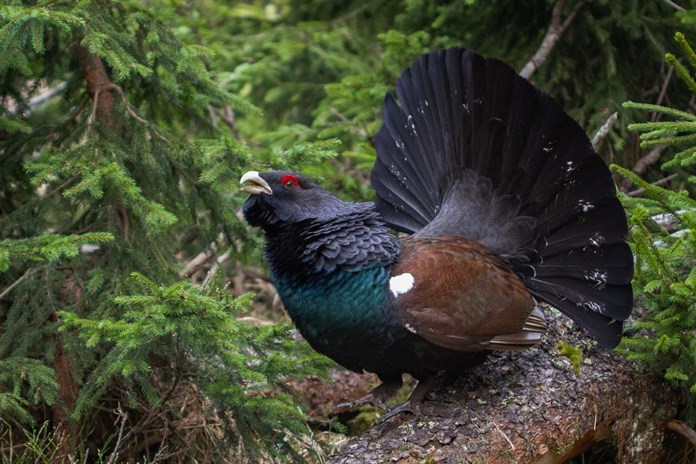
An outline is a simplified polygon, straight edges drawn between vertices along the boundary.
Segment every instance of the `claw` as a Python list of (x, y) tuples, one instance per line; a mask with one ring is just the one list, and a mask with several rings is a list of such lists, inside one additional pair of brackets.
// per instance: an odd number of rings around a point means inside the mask
[(405, 412), (409, 412), (417, 418), (421, 416), (421, 402), (410, 399), (401, 403), (400, 403), (390, 410), (385, 413), (380, 419), (380, 422), (386, 421), (400, 414)]
[(416, 417), (421, 417), (421, 405), (427, 395), (433, 387), (438, 376), (434, 375), (424, 380), (419, 381), (408, 400), (399, 404), (390, 410), (386, 412), (382, 418), (380, 418), (380, 422), (383, 422), (404, 412), (409, 412)]
[(398, 380), (392, 379), (384, 380), (383, 383), (369, 391), (365, 396), (355, 401), (342, 403), (336, 405), (336, 408), (340, 410), (350, 410), (366, 404), (370, 404), (380, 409), (384, 410), (388, 409), (388, 401), (402, 385), (400, 377)]
[(383, 399), (376, 396), (371, 393), (369, 393), (361, 398), (354, 401), (340, 403), (334, 407), (339, 410), (350, 410), (368, 404), (383, 410), (387, 410), (387, 403)]

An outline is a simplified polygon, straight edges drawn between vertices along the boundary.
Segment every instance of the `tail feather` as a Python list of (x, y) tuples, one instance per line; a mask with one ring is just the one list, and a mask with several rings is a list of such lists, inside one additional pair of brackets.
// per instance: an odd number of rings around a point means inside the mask
[(554, 300), (551, 304), (575, 321), (582, 327), (603, 346), (608, 348), (612, 348), (616, 346), (620, 340), (622, 331), (622, 322), (600, 313), (592, 311), (578, 311), (576, 303), (570, 300), (564, 299), (555, 300), (540, 292), (532, 289), (531, 293), (537, 298), (545, 301)]
[(548, 185), (549, 193), (542, 198), (536, 197), (526, 205), (523, 212), (526, 214), (539, 215), (542, 226), (541, 234), (546, 235), (566, 224), (578, 219), (583, 215), (595, 210), (597, 205), (601, 203), (603, 207), (612, 203), (620, 206), (615, 197), (615, 187), (610, 174), (603, 161), (596, 154), (576, 170), (569, 171), (563, 178), (558, 181)]
[(627, 299), (631, 297), (631, 288), (624, 285), (599, 285), (594, 281), (575, 279), (568, 277), (548, 277), (543, 280), (536, 278), (529, 279), (536, 284), (533, 289), (541, 294), (543, 300), (553, 299), (554, 304), (564, 300), (570, 300), (577, 306), (588, 311), (601, 314), (617, 320), (625, 320), (630, 314), (633, 302)]
[(621, 321), (628, 317), (632, 304), (631, 282), (633, 261), (625, 240), (627, 229), (625, 215), (617, 199), (610, 171), (592, 148), (583, 130), (548, 96), (517, 75), (513, 69), (499, 61), (483, 57), (468, 50), (454, 48), (421, 56), (399, 77), (396, 90), (398, 103), (388, 94), (385, 99), (384, 125), (376, 137), (377, 159), (372, 175), (377, 207), (387, 223), (396, 230), (427, 236), (458, 234), (478, 240), (509, 262), (510, 266), (522, 276), (531, 293), (569, 315), (605, 345), (612, 346), (619, 340)]
[[(586, 247), (595, 247), (601, 245), (609, 245), (619, 243), (624, 243), (625, 237), (623, 230), (624, 222), (624, 212), (619, 204), (612, 202), (582, 216), (577, 216), (577, 219), (545, 234), (545, 244), (540, 251), (545, 257)], [(600, 232), (597, 228), (597, 223), (606, 225)]]
[(624, 264), (627, 259), (631, 259), (631, 249), (623, 243), (619, 243), (612, 246), (607, 246), (600, 249), (589, 247), (575, 249), (546, 258), (542, 262), (534, 264), (531, 279), (537, 279), (543, 281), (553, 277), (570, 277), (581, 280), (587, 280), (599, 287), (606, 285), (625, 285), (631, 282), (631, 272), (626, 272)]

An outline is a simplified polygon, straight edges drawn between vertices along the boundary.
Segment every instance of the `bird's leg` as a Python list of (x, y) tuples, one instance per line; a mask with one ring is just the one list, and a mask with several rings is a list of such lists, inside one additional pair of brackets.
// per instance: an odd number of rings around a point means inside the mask
[(382, 422), (403, 412), (409, 412), (418, 417), (421, 413), (421, 405), (426, 396), (432, 389), (438, 376), (436, 375), (432, 375), (426, 379), (419, 381), (411, 394), (408, 400), (399, 404), (385, 414), (381, 419)]
[(361, 405), (370, 404), (383, 410), (388, 410), (387, 402), (396, 392), (402, 385), (402, 380), (400, 376), (396, 378), (380, 378), (382, 383), (368, 392), (365, 396), (355, 401), (338, 404), (335, 408), (342, 409), (353, 409)]

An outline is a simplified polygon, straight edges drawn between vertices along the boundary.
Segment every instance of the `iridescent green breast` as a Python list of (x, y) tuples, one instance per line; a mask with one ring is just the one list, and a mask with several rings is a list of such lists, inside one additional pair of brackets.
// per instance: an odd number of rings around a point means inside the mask
[(389, 310), (388, 297), (386, 290), (390, 276), (390, 269), (380, 266), (357, 271), (316, 272), (309, 276), (303, 275), (301, 279), (279, 275), (273, 276), (276, 286), (290, 316), (302, 334), (316, 350), (333, 358), (348, 368), (359, 368), (361, 356), (374, 356), (375, 350), (382, 351), (387, 347), (385, 337), (389, 327), (393, 327), (395, 314)]

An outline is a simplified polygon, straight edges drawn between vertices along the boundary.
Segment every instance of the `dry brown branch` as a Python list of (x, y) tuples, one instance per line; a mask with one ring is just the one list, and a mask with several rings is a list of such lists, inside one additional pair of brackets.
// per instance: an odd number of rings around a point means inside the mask
[(218, 271), (220, 266), (228, 260), (231, 254), (231, 250), (229, 250), (217, 257), (215, 261), (206, 275), (204, 280), (201, 285), (201, 289), (205, 289), (215, 277)]
[(539, 47), (533, 56), (522, 69), (519, 74), (527, 80), (541, 65), (546, 60), (556, 43), (575, 18), (578, 12), (586, 2), (582, 0), (579, 1), (564, 20), (562, 20), (562, 15), (566, 2), (565, 0), (557, 0), (552, 11), (551, 23)]
[[(653, 149), (636, 162), (631, 170), (640, 177), (647, 171), (647, 169), (657, 162), (666, 148), (666, 146), (658, 146)], [(633, 184), (628, 177), (621, 182), (620, 189), (623, 192), (628, 192)]]
[(208, 249), (202, 251), (187, 263), (184, 267), (179, 273), (179, 277), (185, 278), (186, 277), (190, 277), (199, 269), (212, 259), (215, 254), (217, 250), (217, 246), (213, 242)]

